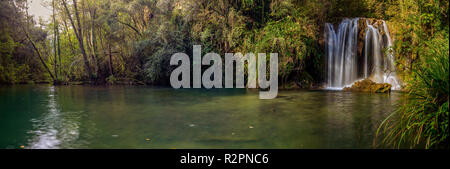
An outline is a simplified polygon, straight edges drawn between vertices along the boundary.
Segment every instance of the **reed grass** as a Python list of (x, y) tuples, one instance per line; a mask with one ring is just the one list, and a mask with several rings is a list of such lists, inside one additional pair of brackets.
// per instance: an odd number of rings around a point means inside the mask
[(377, 133), (377, 137), (382, 136), (381, 145), (388, 146), (395, 148), (423, 148), (427, 149), (434, 148), (440, 148), (449, 149), (449, 130), (448, 126), (449, 122), (449, 40), (447, 36), (446, 38), (437, 38), (426, 43), (425, 47), (420, 52), (421, 61), (414, 70), (411, 70), (411, 76), (407, 82), (406, 90), (408, 91), (407, 98), (399, 101), (399, 108), (385, 119), (378, 128)]

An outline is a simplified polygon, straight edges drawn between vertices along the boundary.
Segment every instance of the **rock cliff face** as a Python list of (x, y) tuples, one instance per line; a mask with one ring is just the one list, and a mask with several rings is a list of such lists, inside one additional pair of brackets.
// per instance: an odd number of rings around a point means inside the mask
[(391, 85), (387, 83), (376, 83), (368, 79), (363, 79), (365, 80), (355, 82), (351, 87), (347, 87), (343, 89), (344, 91), (361, 92), (380, 93), (389, 93), (391, 90), (392, 85)]

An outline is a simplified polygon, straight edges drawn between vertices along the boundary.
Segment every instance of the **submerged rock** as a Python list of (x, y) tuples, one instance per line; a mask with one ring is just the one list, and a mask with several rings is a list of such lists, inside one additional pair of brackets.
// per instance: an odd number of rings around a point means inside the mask
[(387, 83), (376, 83), (369, 79), (363, 79), (365, 80), (358, 81), (354, 83), (351, 87), (347, 87), (342, 90), (346, 91), (361, 92), (382, 93), (389, 93), (391, 90), (392, 85)]

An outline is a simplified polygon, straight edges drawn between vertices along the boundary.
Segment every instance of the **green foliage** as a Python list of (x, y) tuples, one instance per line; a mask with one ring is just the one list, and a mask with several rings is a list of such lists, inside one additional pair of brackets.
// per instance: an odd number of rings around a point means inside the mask
[(179, 16), (173, 16), (173, 20), (165, 22), (157, 27), (157, 31), (136, 44), (136, 48), (133, 55), (139, 59), (143, 61), (143, 80), (148, 84), (164, 85), (168, 85), (170, 74), (174, 68), (169, 65), (171, 56), (175, 53), (181, 52), (190, 53), (186, 51), (193, 47), (190, 44), (189, 34), (187, 28), (185, 24), (179, 20)]
[(111, 75), (107, 78), (106, 79), (107, 83), (109, 84), (113, 84), (119, 79), (116, 78), (112, 75)]
[(13, 41), (12, 37), (6, 32), (8, 31), (3, 31), (1, 32), (0, 33), (0, 54), (4, 57), (11, 58), (14, 51), (14, 49), (17, 45), (17, 43)]
[(5, 67), (0, 65), (0, 84), (5, 84), (24, 83), (28, 83), (31, 79), (31, 72), (29, 66), (24, 64), (20, 65), (12, 64), (10, 64)]
[(437, 34), (443, 31), (448, 35), (448, 0), (441, 1), (435, 0), (409, 0), (407, 1), (399, 1), (385, 2), (383, 3), (386, 8), (384, 18), (389, 20), (390, 24), (392, 27), (391, 31), (395, 38), (394, 47), (397, 59), (399, 70), (405, 72), (405, 77), (413, 67), (416, 62), (420, 62), (419, 55), (419, 50), (425, 46), (424, 41), (428, 41)]
[[(359, 1), (349, 0), (217, 0), (120, 0), (110, 1), (78, 0), (79, 19), (82, 27), (84, 47), (88, 57), (85, 62), (74, 30), (69, 18), (77, 22), (73, 3), (67, 3), (68, 13), (62, 5), (63, 0), (54, 0), (55, 4), (48, 7), (55, 8), (55, 20), (38, 27), (32, 19), (26, 17), (25, 3), (21, 2), (16, 5), (19, 16), (9, 17), (9, 13), (14, 13), (14, 4), (8, 1), (2, 1), (2, 13), (0, 53), (1, 51), (3, 72), (17, 71), (7, 67), (18, 67), (23, 64), (28, 65), (31, 75), (22, 75), (34, 79), (49, 78), (42, 64), (37, 58), (28, 42), (24, 42), (23, 32), (19, 29), (8, 29), (21, 27), (26, 23), (30, 25), (29, 32), (43, 56), (45, 63), (53, 72), (56, 67), (59, 81), (80, 81), (84, 80), (106, 82), (108, 77), (113, 76), (117, 79), (132, 79), (146, 82), (150, 84), (167, 84), (167, 77), (171, 69), (167, 63), (171, 54), (178, 52), (191, 53), (192, 44), (202, 45), (203, 52), (216, 52), (220, 54), (231, 52), (279, 52), (280, 83), (294, 82), (308, 88), (312, 83), (319, 84), (323, 79), (324, 62), (323, 53), (323, 26), (325, 22), (339, 22), (345, 17), (371, 17), (387, 20), (395, 41), (395, 51), (399, 69), (405, 73), (404, 78), (420, 60), (418, 56), (419, 49), (424, 47), (422, 41), (428, 40), (439, 32), (444, 31), (448, 32), (448, 0), (411, 0), (393, 1), (363, 0)], [(55, 63), (52, 37), (54, 25), (59, 28), (60, 49), (61, 63)], [(93, 71), (94, 79), (87, 79), (86, 61)], [(22, 48), (18, 50), (19, 41)]]
[(335, 1), (330, 1), (330, 7), (331, 9), (328, 17), (341, 19), (347, 17), (375, 17), (374, 10), (369, 8), (375, 8), (375, 4), (369, 2), (374, 1), (378, 1), (376, 0), (356, 0), (358, 1), (352, 0), (333, 0)]
[(202, 43), (203, 51), (208, 52), (212, 51), (220, 53), (225, 53), (232, 52), (239, 46), (242, 39), (244, 31), (246, 31), (246, 22), (249, 18), (242, 15), (242, 12), (236, 9), (229, 3), (225, 1), (221, 1), (209, 2), (205, 1), (206, 5), (198, 10), (198, 12), (194, 14), (193, 24), (191, 29), (191, 33), (193, 40)]
[[(281, 84), (285, 84), (290, 81), (296, 81), (303, 87), (309, 87), (314, 80), (311, 74), (318, 75), (320, 70), (320, 63), (321, 51), (318, 44), (318, 36), (319, 28), (312, 19), (299, 8), (294, 8), (294, 1), (275, 1), (271, 5), (272, 10), (271, 17), (265, 26), (260, 29), (247, 32), (242, 48), (245, 52), (268, 53), (278, 53), (279, 59), (279, 76)], [(315, 76), (318, 80), (321, 77)], [(314, 67), (308, 71), (309, 67)]]
[[(42, 69), (38, 60), (33, 56), (33, 52), (31, 50), (31, 44), (27, 42), (27, 40), (23, 32), (25, 26), (29, 31), (29, 36), (33, 37), (36, 42), (44, 42), (47, 35), (31, 24), (27, 27), (23, 23), (27, 21), (26, 14), (22, 12), (24, 3), (22, 0), (15, 3), (11, 1), (1, 1), (0, 4), (0, 84), (28, 83), (34, 80), (43, 80)], [(30, 24), (33, 21), (29, 20)]]
[(403, 72), (403, 78), (407, 85), (405, 89), (408, 93), (408, 97), (404, 100), (400, 101), (400, 108), (390, 115), (381, 125), (377, 133), (379, 135), (384, 135), (383, 143), (398, 148), (410, 147), (437, 148), (448, 148), (448, 118), (449, 62), (449, 43), (448, 35), (449, 31), (448, 22), (448, 1), (428, 0), (410, 0), (406, 1), (397, 1), (386, 3), (387, 9), (385, 13), (388, 17), (393, 27), (392, 32), (396, 40), (394, 46), (399, 70)]
[(4, 66), (0, 66), (0, 83), (4, 84), (7, 83), (13, 83), (17, 80), (14, 79), (16, 79), (14, 73), (15, 72), (13, 68), (14, 68), (13, 66), (9, 66), (5, 67)]
[(401, 103), (401, 107), (382, 123), (377, 133), (386, 135), (383, 141), (387, 144), (390, 144), (397, 148), (404, 146), (416, 147), (421, 146), (425, 148), (449, 148), (449, 130), (448, 126), (449, 122), (449, 41), (448, 35), (444, 38), (439, 36), (425, 43), (427, 47), (420, 50), (421, 62), (412, 72), (411, 77), (408, 81), (407, 91), (409, 97)]

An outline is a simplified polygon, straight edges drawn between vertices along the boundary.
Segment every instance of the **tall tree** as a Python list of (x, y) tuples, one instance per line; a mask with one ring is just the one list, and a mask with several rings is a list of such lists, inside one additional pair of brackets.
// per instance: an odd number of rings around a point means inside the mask
[(79, 43), (80, 52), (81, 52), (83, 57), (85, 68), (87, 72), (90, 79), (93, 80), (93, 77), (92, 72), (90, 67), (89, 62), (84, 45), (83, 38), (82, 30), (81, 27), (81, 23), (77, 6), (77, 1), (75, 0), (73, 0), (73, 6), (75, 15), (77, 22), (77, 26), (75, 26), (75, 24), (73, 20), (70, 12), (67, 6), (66, 0), (62, 0), (62, 3), (64, 7), (70, 22), (74, 30), (76, 36)]
[(54, 71), (55, 79), (58, 79), (58, 60), (59, 60), (57, 56), (58, 56), (59, 52), (58, 48), (58, 31), (56, 19), (55, 6), (55, 0), (52, 0), (53, 16), (53, 28), (54, 36), (53, 40), (54, 58)]

